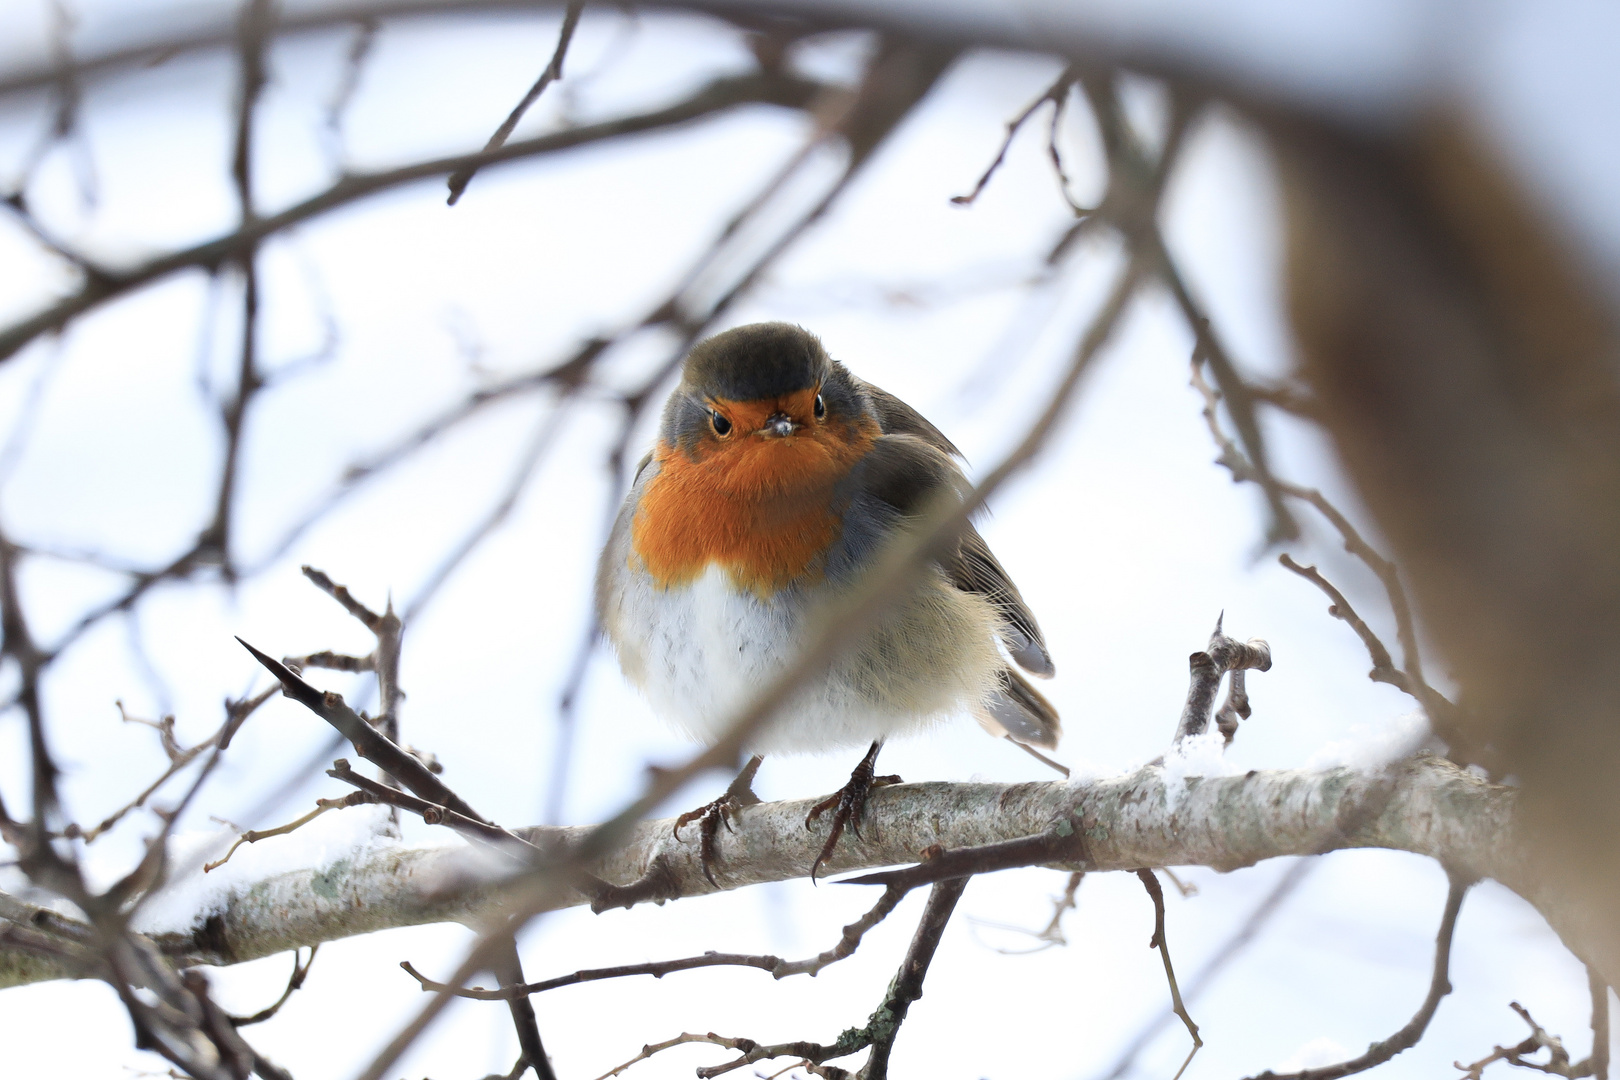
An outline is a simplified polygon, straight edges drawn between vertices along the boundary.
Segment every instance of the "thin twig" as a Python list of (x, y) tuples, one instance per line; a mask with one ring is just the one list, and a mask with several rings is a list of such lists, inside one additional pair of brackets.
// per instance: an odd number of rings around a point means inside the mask
[(1415, 696), (1412, 684), (1405, 672), (1395, 668), (1392, 658), (1381, 640), (1356, 611), (1339, 589), (1324, 577), (1315, 566), (1302, 566), (1286, 552), (1279, 555), (1278, 561), (1283, 567), (1316, 585), (1331, 601), (1328, 614), (1348, 624), (1362, 641), (1373, 663), (1369, 676), (1372, 680), (1387, 683)]
[(261, 1023), (274, 1017), (294, 993), (301, 988), (307, 977), (319, 947), (318, 943), (310, 947), (308, 959), (300, 960), (301, 949), (293, 949), (294, 963), (293, 969), (286, 986), (279, 998), (269, 1006), (245, 1017), (230, 1016), (231, 1024), (237, 1028)]
[(165, 717), (164, 721), (153, 722), (125, 713), (122, 702), (115, 702), (124, 721), (143, 724), (158, 729), (170, 766), (134, 799), (88, 830), (71, 823), (63, 829), (62, 835), (89, 843), (103, 835), (131, 812), (141, 807), (175, 775), (189, 765), (205, 750), (228, 741), (240, 727), (277, 689), (273, 687), (255, 696), (233, 704), (228, 708), (226, 721), (213, 735), (189, 748), (180, 747), (173, 737), (173, 717)]
[(700, 956), (582, 970), (547, 980), (494, 990), (460, 987), (427, 979), (407, 961), (400, 964), (425, 990), (485, 1001), (504, 1000), (594, 981), (645, 975), (658, 978), (675, 972), (720, 966), (749, 967), (767, 971), (777, 980), (802, 973), (813, 976), (830, 965), (853, 955), (867, 931), (887, 917), (909, 890), (891, 886), (867, 913), (844, 928), (839, 941), (828, 950), (803, 960), (789, 961), (773, 955), (706, 952)]
[[(550, 61), (537, 80), (490, 138), (483, 149), (486, 154), (502, 147), (524, 115), (550, 84), (562, 77), (564, 61), (572, 38), (584, 7), (583, 0), (573, 0), (567, 6), (556, 46)], [(447, 181), (449, 192), (447, 203), (455, 206), (477, 169), (477, 165), (468, 165), (452, 174)]]
[(74, 318), (117, 297), (184, 270), (215, 267), (236, 257), (269, 237), (348, 204), (407, 184), (447, 174), (465, 166), (482, 166), (554, 153), (619, 137), (677, 126), (749, 103), (766, 103), (801, 109), (821, 91), (819, 84), (784, 73), (758, 73), (716, 80), (682, 101), (662, 109), (512, 142), (494, 151), (449, 156), (376, 172), (347, 175), (319, 193), (274, 214), (264, 216), (215, 239), (157, 257), (127, 270), (110, 273), (104, 283), (88, 283), (79, 291), (0, 331), (0, 363), (36, 338), (59, 328)]
[(1252, 1080), (1333, 1080), (1374, 1068), (1413, 1046), (1421, 1039), (1441, 1000), (1452, 988), (1449, 979), (1449, 960), (1455, 926), (1460, 908), (1472, 881), (1451, 873), (1446, 903), (1437, 937), (1430, 988), (1424, 1002), (1407, 1024), (1386, 1039), (1371, 1044), (1363, 1054), (1340, 1063), (1283, 1074), (1266, 1071)]
[(960, 206), (969, 206), (974, 203), (1003, 163), (1014, 139), (1023, 126), (1043, 104), (1051, 102), (1054, 107), (1049, 144), (1049, 151), (1058, 175), (1065, 199), (1077, 213), (1089, 212), (1074, 203), (1068, 192), (1067, 181), (1055, 143), (1057, 127), (1064, 103), (1079, 78), (1079, 71), (1072, 66), (1065, 68), (1051, 85), (1016, 117), (1006, 124), (1006, 132), (997, 154), (969, 193), (952, 197), (950, 203)]
[[(708, 1080), (757, 1062), (784, 1057), (797, 1058), (808, 1067), (818, 1067), (831, 1060), (846, 1057), (870, 1047), (869, 1059), (858, 1074), (859, 1080), (886, 1080), (893, 1044), (912, 1004), (922, 996), (922, 987), (942, 934), (969, 879), (957, 878), (939, 882), (933, 887), (913, 938), (885, 996), (862, 1027), (847, 1029), (831, 1044), (798, 1041), (765, 1045), (751, 1039), (722, 1037), (711, 1032), (706, 1035), (684, 1034), (666, 1042), (644, 1046), (640, 1054), (603, 1075), (604, 1080), (663, 1050), (688, 1043), (701, 1042), (739, 1051), (739, 1057), (718, 1065), (697, 1068), (696, 1076)], [(817, 1075), (854, 1080), (844, 1069), (816, 1068)]]
[(334, 166), (341, 160), (344, 117), (359, 87), (364, 69), (374, 47), (380, 23), (376, 18), (362, 18), (356, 21), (355, 32), (347, 51), (343, 73), (327, 105), (325, 123), (330, 153)]
[[(1283, 902), (1320, 863), (1313, 859), (1299, 859), (1293, 864), (1237, 930), (1189, 982), (1183, 996), (1186, 1002), (1196, 1001), (1227, 965), (1255, 940), (1261, 930), (1281, 906)], [(1118, 1080), (1131, 1071), (1137, 1058), (1154, 1040), (1162, 1030), (1177, 1018), (1173, 1008), (1167, 1006), (1161, 1014), (1142, 1028), (1116, 1061), (1112, 1069), (1102, 1076), (1102, 1080)]]
[[(1288, 497), (1307, 503), (1328, 520), (1341, 537), (1345, 549), (1372, 570), (1384, 588), (1395, 622), (1402, 653), (1402, 668), (1396, 668), (1387, 648), (1364, 621), (1346, 619), (1367, 647), (1374, 666), (1373, 678), (1395, 685), (1418, 701), (1432, 721), (1450, 731), (1456, 726), (1450, 722), (1456, 707), (1425, 681), (1414, 616), (1396, 565), (1371, 546), (1343, 513), (1319, 491), (1276, 478), (1277, 489)], [(1218, 407), (1223, 395), (1203, 377), (1201, 352), (1194, 350), (1191, 383), (1204, 399), (1202, 413), (1208, 429), (1220, 452), (1217, 462), (1230, 471), (1235, 481), (1259, 483), (1260, 477), (1253, 464), (1221, 428)], [(1319, 584), (1342, 611), (1354, 612), (1337, 590), (1292, 565), (1285, 552), (1282, 564)]]
[(1152, 899), (1155, 911), (1155, 928), (1148, 947), (1159, 950), (1170, 991), (1173, 1011), (1183, 1022), (1193, 1042), (1188, 1054), (1172, 1080), (1179, 1080), (1203, 1044), (1197, 1024), (1193, 1021), (1184, 1004), (1168, 950), (1167, 939), (1165, 933), (1165, 907), (1163, 891), (1152, 869), (1138, 869), (1136, 873)]
[(1041, 943), (1031, 948), (1019, 950), (999, 948), (993, 950), (1004, 955), (1030, 955), (1057, 946), (1067, 946), (1068, 942), (1062, 931), (1062, 919), (1068, 911), (1077, 909), (1076, 894), (1085, 876), (1085, 871), (1074, 871), (1069, 874), (1063, 893), (1053, 899), (1053, 912), (1047, 925), (1039, 931), (969, 916), (970, 923), (977, 926), (983, 926), (1025, 935)]
[[(850, 601), (808, 639), (797, 660), (740, 712), (713, 746), (677, 768), (657, 771), (637, 798), (574, 846), (563, 869), (582, 865), (611, 849), (647, 812), (697, 774), (738, 761), (739, 747), (772, 715), (803, 680), (824, 667), (847, 641), (911, 586), (913, 576), (939, 545), (955, 537), (986, 496), (1029, 462), (1044, 444), (1048, 433), (1068, 409), (1080, 380), (1119, 322), (1145, 269), (1134, 256), (1076, 348), (1074, 359), (1044, 409), (1009, 456), (950, 512), (934, 515), (892, 551), (879, 557)], [(865, 128), (849, 135), (852, 159), (863, 161), (933, 83), (954, 54), (923, 50), (910, 56), (903, 50), (882, 50), (864, 84), (889, 97), (881, 109), (881, 126), (867, 118)], [(441, 993), (415, 1014), (360, 1075), (360, 1080), (379, 1080), (419, 1034), (452, 1000)], [(561, 885), (555, 875), (535, 878), (524, 893), (513, 897), (513, 911), (518, 918), (531, 917)], [(486, 934), (448, 981), (454, 986), (485, 966), (490, 939)], [(1177, 144), (1172, 138), (1162, 168), (1146, 177), (1147, 190), (1126, 201), (1155, 204)], [(1142, 176), (1121, 176), (1118, 184), (1142, 185)], [(737, 288), (752, 283), (749, 276)]]
[(292, 821), (276, 827), (260, 830), (248, 830), (239, 834), (222, 858), (203, 864), (203, 873), (208, 873), (229, 861), (239, 847), (245, 844), (254, 844), (263, 839), (290, 834), (328, 811), (358, 804), (359, 800), (349, 802), (350, 796), (343, 799), (319, 799), (315, 809)]
[[(1467, 1066), (1454, 1061), (1454, 1067), (1463, 1070), (1465, 1075), (1458, 1080), (1482, 1080), (1483, 1069), (1501, 1059), (1509, 1064), (1575, 1080), (1594, 1075), (1597, 1063), (1597, 1050), (1594, 1046), (1594, 1055), (1578, 1063), (1572, 1063), (1560, 1038), (1549, 1033), (1536, 1022), (1526, 1008), (1515, 1001), (1509, 1005), (1531, 1029), (1531, 1034), (1522, 1042), (1511, 1047), (1496, 1046), (1490, 1055)], [(1538, 1063), (1524, 1059), (1544, 1049), (1548, 1052), (1548, 1061)]]

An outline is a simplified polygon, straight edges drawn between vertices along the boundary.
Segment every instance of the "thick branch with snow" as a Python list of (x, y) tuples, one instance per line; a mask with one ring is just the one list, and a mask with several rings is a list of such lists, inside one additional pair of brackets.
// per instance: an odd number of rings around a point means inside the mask
[[(1427, 855), (1463, 876), (1495, 878), (1539, 906), (1557, 929), (1564, 930), (1556, 901), (1539, 893), (1513, 834), (1513, 790), (1488, 783), (1439, 758), (1421, 756), (1382, 770), (1269, 771), (1175, 781), (1156, 765), (1117, 778), (1019, 784), (929, 783), (899, 785), (874, 791), (863, 834), (840, 845), (827, 869), (845, 872), (916, 862), (935, 846), (954, 852), (1034, 836), (1049, 837), (1047, 866), (1098, 871), (1194, 864), (1229, 871), (1267, 859), (1358, 847), (1381, 847)], [(278, 874), (221, 896), (195, 912), (190, 926), (147, 926), (164, 951), (190, 962), (235, 963), (360, 933), (432, 922), (474, 922), (501, 904), (505, 885), (485, 854), (463, 846), (386, 846), (325, 866)], [(810, 799), (749, 806), (722, 839), (714, 886), (703, 876), (697, 836), (674, 839), (671, 819), (642, 822), (624, 847), (590, 868), (598, 877), (623, 885), (636, 880), (658, 859), (662, 896), (680, 898), (806, 876), (825, 836), (803, 826)], [(12, 904), (0, 910), (0, 987), (82, 974), (69, 947), (48, 955), (40, 941), (59, 919), (32, 924), (26, 906)], [(564, 850), (590, 832), (589, 827), (545, 827), (526, 833), (543, 850)], [(550, 908), (588, 904), (592, 897), (573, 888), (559, 891)]]

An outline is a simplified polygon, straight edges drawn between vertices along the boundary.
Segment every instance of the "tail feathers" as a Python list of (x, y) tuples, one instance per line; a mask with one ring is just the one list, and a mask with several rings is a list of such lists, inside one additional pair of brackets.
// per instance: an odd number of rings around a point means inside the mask
[(1060, 719), (1054, 706), (1019, 673), (1009, 667), (1001, 670), (999, 687), (990, 700), (978, 712), (980, 723), (994, 734), (1004, 734), (1019, 742), (1050, 749), (1056, 747), (1062, 732)]

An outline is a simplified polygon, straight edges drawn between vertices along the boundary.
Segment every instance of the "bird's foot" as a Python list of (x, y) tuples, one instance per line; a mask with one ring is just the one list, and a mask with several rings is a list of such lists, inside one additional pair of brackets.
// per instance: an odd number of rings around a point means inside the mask
[(872, 789), (903, 782), (899, 775), (875, 776), (875, 762), (880, 745), (875, 742), (871, 749), (854, 770), (845, 786), (812, 808), (805, 819), (807, 829), (827, 811), (833, 811), (828, 839), (812, 866), (811, 877), (813, 884), (820, 869), (831, 857), (847, 826), (861, 839), (860, 825), (863, 819), (867, 799)]
[(754, 759), (720, 797), (701, 807), (682, 814), (676, 819), (673, 829), (675, 839), (680, 840), (680, 828), (695, 821), (699, 822), (700, 854), (700, 866), (705, 877), (712, 886), (719, 887), (712, 871), (718, 861), (717, 838), (721, 825), (732, 832), (731, 821), (744, 807), (758, 804), (762, 800), (752, 791), (751, 782), (758, 769), (758, 759)]

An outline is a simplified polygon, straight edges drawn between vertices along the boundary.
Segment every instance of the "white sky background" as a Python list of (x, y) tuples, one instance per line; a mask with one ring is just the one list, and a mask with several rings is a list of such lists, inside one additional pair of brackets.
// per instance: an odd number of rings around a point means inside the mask
[[(703, 125), (484, 171), (451, 209), (437, 180), (397, 190), (303, 228), (264, 249), (264, 364), (273, 369), (319, 348), (328, 311), (340, 330), (338, 355), (263, 394), (250, 418), (237, 532), (250, 565), (342, 472), (492, 375), (523, 371), (642, 314), (805, 133), (803, 117), (760, 107)], [(997, 497), (981, 528), (1042, 619), (1060, 674), (1046, 689), (1066, 718), (1061, 760), (1097, 774), (1128, 770), (1164, 751), (1185, 694), (1186, 661), (1224, 608), (1230, 633), (1269, 639), (1277, 665), (1249, 680), (1255, 711), (1228, 755), (1232, 769), (1318, 765), (1406, 731), (1410, 701), (1365, 679), (1366, 654), (1311, 587), (1260, 556), (1259, 501), (1218, 468), (1186, 376), (1191, 337), (1162, 295), (1141, 299), (1043, 459)], [(1113, 249), (1098, 243), (1045, 300), (1016, 287), (1069, 220), (1033, 127), (973, 209), (951, 207), (995, 153), (1005, 122), (1048, 85), (1054, 61), (980, 53), (960, 63), (837, 207), (729, 320), (793, 319), (820, 334), (835, 358), (921, 409), (986, 470), (1020, 436), (1108, 279)], [(410, 600), (499, 490), (550, 401), (536, 396), (502, 406), (371, 485), (240, 588), (164, 587), (137, 612), (152, 671), (132, 653), (127, 624), (109, 619), (51, 669), (47, 711), (72, 813), (90, 823), (133, 796), (164, 764), (152, 732), (120, 724), (114, 700), (145, 716), (172, 709), (188, 743), (218, 726), (221, 698), (267, 682), (231, 635), (275, 653), (369, 649), (368, 633), (298, 575), (303, 561), (323, 568), (370, 604)], [(237, 287), (227, 279), (213, 333), (203, 330), (209, 284), (189, 274), (119, 300), (0, 366), (0, 424), (29, 432), (0, 500), (10, 536), (157, 566), (185, 548), (210, 514), (220, 429), (195, 384), (200, 355), (217, 387), (234, 377)], [(440, 755), (449, 782), (483, 812), (509, 825), (540, 820), (554, 747), (556, 698), (580, 634), (608, 492), (600, 459), (612, 416), (579, 408), (509, 521), (458, 572), (406, 636), (404, 738)], [(1095, 1077), (1167, 999), (1148, 900), (1130, 875), (1088, 877), (1064, 948), (1014, 958), (1024, 940), (973, 920), (1041, 927), (1063, 875), (1028, 869), (972, 882), (895, 1049), (897, 1077)], [(1425, 994), (1445, 876), (1419, 857), (1362, 851), (1328, 856), (1265, 933), (1192, 1008), (1207, 1043), (1188, 1076), (1222, 1077), (1349, 1056), (1403, 1024)], [(73, 243), (117, 263), (228, 231), (235, 219), (228, 167), (232, 63), (188, 55), (90, 88), (80, 145), (55, 151), (27, 193), (39, 216)], [(827, 1040), (867, 1018), (910, 937), (920, 893), (872, 934), (857, 956), (809, 981), (722, 969), (556, 990), (535, 1002), (559, 1077), (591, 1077), (679, 1031)], [(1601, 265), (1617, 265), (1615, 214), (1596, 218), (1619, 102), (1590, 63), (1601, 40), (1571, 4), (1534, 23), (1498, 4), (1486, 29), (1459, 35), (1455, 81)], [(479, 147), (551, 54), (555, 18), (406, 23), (384, 29), (346, 122), (341, 156), (369, 169)], [(1194, 135), (1164, 213), (1172, 247), (1246, 370), (1279, 375), (1291, 362), (1278, 307), (1275, 202), (1263, 149), (1237, 121), (1219, 115)], [(1585, 975), (1526, 904), (1488, 883), (1464, 903), (1448, 997), (1424, 1040), (1380, 1075), (1435, 1077), (1525, 1034), (1506, 1002), (1518, 999), (1581, 1056), (1587, 1044)], [(718, 949), (799, 956), (825, 948), (876, 897), (867, 890), (799, 882), (597, 917), (577, 910), (543, 918), (524, 938), (528, 977)], [(397, 962), (445, 974), (471, 936), (441, 925), (325, 945), (306, 986), (252, 1041), (301, 1080), (352, 1075), (424, 999)], [(567, 71), (518, 131), (618, 114), (677, 98), (712, 74), (750, 63), (735, 37), (699, 19), (648, 15), (628, 38), (621, 16), (587, 14)], [(15, 1078), (112, 1077), (161, 1066), (130, 1047), (128, 1022), (106, 986), (61, 982), (0, 993), (0, 1071)], [(260, 115), (259, 200), (274, 210), (330, 182), (333, 147), (321, 124), (348, 41), (338, 33), (278, 47)], [(689, 754), (599, 654), (585, 687), (566, 820), (597, 821), (638, 788), (643, 765)], [(188, 826), (275, 824), (344, 789), (321, 776), (251, 823), (244, 817), (329, 738), (318, 719), (278, 698), (243, 728)], [(1228, 875), (1187, 870), (1200, 894), (1168, 901), (1171, 950), (1185, 985), (1287, 868), (1274, 863)], [(1046, 779), (1039, 765), (965, 720), (885, 749), (882, 765), (911, 779)], [(460, 1002), (395, 1071), (447, 1080), (506, 1070), (517, 1051), (504, 1007)], [(48, 642), (122, 581), (87, 567), (33, 559), (24, 585), (37, 634)], [(0, 325), (33, 311), (69, 280), (8, 218), (0, 220)], [(238, 872), (339, 856), (365, 829), (361, 813), (238, 853)], [(825, 793), (844, 781), (857, 753), (768, 761), (757, 788), (768, 799)], [(252, 1012), (278, 995), (292, 961), (278, 956), (214, 974), (226, 1006)], [(1282, 424), (1273, 429), (1281, 469), (1350, 503), (1318, 439)], [(1321, 564), (1377, 626), (1388, 624), (1372, 583), (1318, 530), (1301, 557)], [(1076, 108), (1063, 135), (1075, 195), (1085, 202), (1102, 179), (1088, 119)], [(0, 4), (0, 54), (38, 56), (44, 6)], [(0, 111), (0, 183), (9, 187), (45, 113)], [(0, 794), (27, 805), (24, 727), (0, 716)], [(88, 853), (99, 874), (118, 874), (153, 825), (135, 818)], [(728, 1054), (689, 1046), (637, 1066), (631, 1077), (683, 1076)], [(1139, 1059), (1142, 1075), (1170, 1075), (1187, 1047), (1175, 1025)], [(858, 41), (825, 42), (802, 61), (829, 76), (849, 73)], [(614, 355), (608, 372), (629, 383), (659, 357), (649, 342)], [(109, 0), (83, 7), (88, 38), (121, 10)], [(77, 154), (93, 162), (95, 205), (87, 207), (74, 174)], [(667, 809), (697, 805), (724, 785), (715, 777)], [(359, 683), (320, 675), (352, 698)]]

